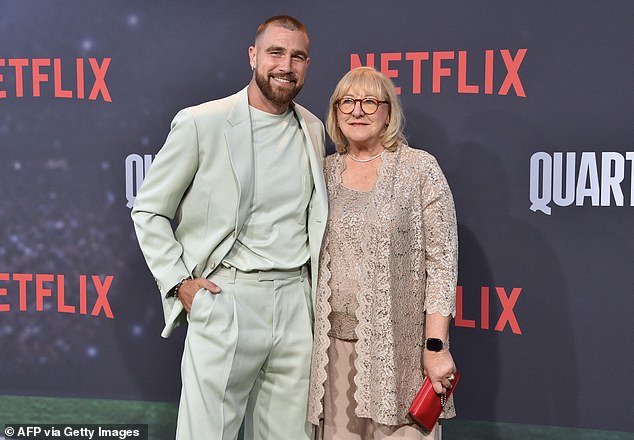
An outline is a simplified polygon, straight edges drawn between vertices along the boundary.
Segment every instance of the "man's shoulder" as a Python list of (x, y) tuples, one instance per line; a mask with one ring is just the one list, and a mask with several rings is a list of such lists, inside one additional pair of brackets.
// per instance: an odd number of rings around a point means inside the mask
[(212, 117), (218, 115), (225, 115), (232, 110), (239, 101), (243, 94), (244, 90), (238, 92), (228, 96), (204, 102), (184, 108), (178, 113), (186, 113), (196, 118), (203, 117)]

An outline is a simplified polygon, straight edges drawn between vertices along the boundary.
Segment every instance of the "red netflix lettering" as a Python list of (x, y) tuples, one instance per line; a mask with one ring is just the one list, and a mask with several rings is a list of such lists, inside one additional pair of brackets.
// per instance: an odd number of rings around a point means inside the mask
[(29, 65), (28, 59), (9, 59), (9, 65), (15, 68), (16, 73), (15, 77), (16, 87), (16, 97), (24, 97), (23, 72), (23, 68)]
[[(406, 55), (406, 60), (412, 61), (413, 67), (412, 76), (413, 74), (412, 89), (412, 93), (417, 94), (421, 94), (422, 74), (422, 61), (425, 61), (429, 59), (429, 52), (407, 52)], [(400, 93), (400, 87), (399, 90)]]
[[(55, 303), (57, 313), (88, 315), (89, 305), (91, 308), (90, 315), (95, 317), (105, 315), (106, 318), (114, 319), (114, 314), (107, 296), (114, 280), (114, 276), (110, 275), (102, 277), (95, 275), (89, 276), (80, 274), (77, 296), (69, 295), (67, 279), (63, 274), (40, 274), (0, 273), (0, 313), (12, 312), (12, 303), (5, 301), (12, 294), (18, 297), (19, 305), (16, 311), (25, 312), (30, 308), (38, 312), (43, 312), (53, 309), (46, 304)], [(96, 294), (96, 298), (89, 294), (89, 281)]]
[[(6, 91), (2, 90), (0, 90), (0, 99), (2, 98), (6, 98)], [(5, 61), (4, 59), (0, 59), (0, 67), (1, 67), (5, 65)], [(0, 83), (2, 83), (4, 79), (4, 77), (2, 73), (0, 73)]]
[(519, 67), (525, 56), (527, 49), (519, 49), (514, 59), (508, 50), (502, 50), (501, 53), (507, 69), (507, 75), (500, 89), (499, 94), (506, 95), (511, 86), (513, 86), (517, 95), (522, 97), (526, 96), (518, 74)]
[(460, 51), (458, 60), (458, 93), (472, 93), (476, 94), (479, 93), (479, 85), (467, 85), (467, 51)]
[(32, 59), (32, 77), (33, 97), (40, 97), (40, 86), (42, 82), (48, 82), (48, 74), (40, 72), (40, 68), (44, 66), (50, 66), (50, 59), (38, 59)]
[(84, 91), (84, 59), (77, 59), (76, 66), (77, 93), (77, 99), (84, 99), (85, 96)]
[(80, 314), (87, 314), (86, 299), (87, 295), (86, 288), (86, 275), (81, 275), (80, 278)]
[(75, 313), (75, 306), (65, 304), (64, 291), (65, 286), (64, 281), (64, 275), (58, 275), (58, 311), (61, 313)]
[(52, 290), (44, 287), (44, 282), (50, 282), (54, 280), (54, 275), (50, 274), (38, 274), (36, 277), (36, 311), (44, 311), (44, 297), (50, 297), (52, 294)]
[(494, 50), (486, 50), (485, 53), (485, 75), (484, 79), (485, 87), (485, 94), (489, 95), (493, 94), (493, 77), (494, 55)]
[[(384, 74), (390, 78), (398, 78), (398, 70), (390, 70), (389, 65), (390, 61), (401, 61), (401, 53), (382, 53), (381, 56), (381, 70)], [(400, 87), (396, 87), (397, 94), (400, 94)]]
[[(10, 308), (9, 304), (0, 304), (0, 312), (7, 312), (11, 309)], [(5, 273), (0, 273), (0, 281), (8, 281), (9, 279), (9, 274)], [(0, 296), (6, 296), (7, 294), (7, 289), (5, 288), (0, 287)]]
[[(90, 87), (89, 100), (95, 100), (100, 99), (106, 102), (112, 102), (112, 98), (106, 81), (106, 77), (112, 58), (104, 58), (100, 61), (95, 58), (88, 58), (88, 64), (80, 57), (71, 62), (65, 61), (60, 58), (16, 58), (6, 59), (0, 58), (0, 84), (7, 79), (7, 75), (11, 75), (15, 83), (15, 91), (0, 90), (0, 99), (6, 99), (11, 97), (22, 98), (29, 94), (25, 91), (25, 78), (28, 84), (30, 79), (32, 97), (43, 97), (50, 93), (55, 98), (69, 99), (73, 98), (80, 99), (86, 99), (86, 88)], [(93, 75), (87, 75), (85, 69), (89, 65), (89, 72)]]
[(462, 286), (457, 286), (456, 291), (456, 313), (454, 321), (454, 326), (458, 327), (476, 328), (476, 324), (475, 320), (468, 320), (463, 318), (463, 290)]
[(27, 295), (26, 290), (27, 282), (32, 280), (33, 278), (32, 274), (13, 274), (13, 280), (18, 281), (19, 287), (19, 305), (20, 303), (19, 310), (22, 311), (27, 311)]
[(54, 61), (54, 78), (55, 96), (63, 98), (72, 98), (72, 90), (66, 90), (62, 89), (62, 71), (61, 60), (57, 57)]
[(95, 77), (95, 81), (90, 95), (88, 99), (93, 100), (97, 99), (97, 95), (101, 94), (106, 102), (112, 102), (111, 98), (105, 83), (105, 75), (110, 63), (111, 59), (109, 58), (105, 58), (100, 66), (94, 58), (90, 58), (89, 62), (93, 70)]
[(94, 275), (93, 274), (92, 279), (94, 284), (97, 291), (98, 297), (91, 313), (92, 316), (98, 316), (101, 309), (103, 309), (107, 317), (112, 319), (113, 315), (110, 306), (106, 297), (109, 289), (112, 282), (113, 278), (112, 276), (107, 276), (104, 284), (102, 284), (98, 276)]
[[(521, 288), (513, 288), (508, 296), (504, 287), (494, 287), (498, 298), (503, 309), (493, 330), (499, 332), (505, 331), (508, 323), (512, 333), (520, 335), (522, 334), (515, 312), (516, 305), (522, 290)], [(476, 328), (478, 323), (475, 319), (466, 319), (464, 313), (464, 307), (463, 286), (457, 286), (456, 293), (456, 314), (454, 322), (455, 327)], [(490, 289), (487, 285), (480, 288), (480, 305), (479, 328), (485, 330), (490, 330), (490, 314), (491, 310), (490, 303)]]
[(508, 322), (514, 334), (522, 334), (513, 310), (521, 292), (521, 288), (513, 288), (510, 296), (507, 296), (503, 287), (496, 287), (496, 291), (503, 307), (503, 310), (495, 327), (495, 331), (503, 331), (506, 324)]
[(434, 52), (433, 60), (432, 83), (432, 89), (433, 93), (440, 93), (440, 81), (441, 77), (447, 77), (451, 76), (451, 69), (447, 67), (442, 67), (442, 61), (452, 59), (454, 58), (454, 53), (447, 51), (442, 51), (440, 52)]
[[(509, 49), (477, 51), (416, 51), (403, 53), (397, 52), (387, 52), (379, 54), (380, 66), (376, 66), (375, 62), (377, 58), (375, 53), (365, 53), (365, 65), (360, 54), (351, 53), (350, 58), (350, 70), (355, 69), (364, 65), (377, 68), (383, 73), (394, 81), (398, 93), (409, 92), (413, 94), (421, 94), (425, 91), (433, 93), (446, 93), (448, 84), (452, 84), (458, 94), (508, 95), (512, 92), (518, 97), (526, 97), (525, 89), (520, 77), (520, 67), (527, 53), (527, 48), (520, 48), (513, 54)], [(507, 70), (496, 92), (494, 69), (501, 64)], [(409, 89), (398, 83), (401, 71), (411, 72), (412, 83)], [(454, 77), (456, 81), (448, 81)], [(423, 72), (427, 68), (428, 73)]]

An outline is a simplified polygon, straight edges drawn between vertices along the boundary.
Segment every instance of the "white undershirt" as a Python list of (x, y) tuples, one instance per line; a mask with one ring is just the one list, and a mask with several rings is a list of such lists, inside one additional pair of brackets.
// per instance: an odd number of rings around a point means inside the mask
[(243, 271), (297, 268), (306, 263), (309, 257), (307, 226), (307, 209), (313, 189), (313, 182), (303, 133), (292, 109), (281, 115), (275, 115), (258, 110), (250, 106), (254, 153), (255, 173), (253, 205), (232, 249), (224, 260), (226, 264)]

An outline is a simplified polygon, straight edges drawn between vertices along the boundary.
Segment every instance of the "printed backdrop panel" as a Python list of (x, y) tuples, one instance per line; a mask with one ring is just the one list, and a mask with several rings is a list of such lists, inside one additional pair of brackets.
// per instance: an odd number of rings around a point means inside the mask
[(138, 187), (168, 131), (171, 119), (180, 108), (228, 95), (244, 87), (250, 79), (247, 51), (259, 23), (273, 14), (291, 14), (304, 21), (311, 35), (311, 61), (306, 86), (297, 100), (324, 118), (330, 95), (339, 78), (352, 67), (371, 64), (391, 77), (398, 88), (407, 117), (406, 133), (411, 145), (436, 155), (453, 189), (459, 221), (460, 259), (457, 314), (452, 331), (452, 351), (463, 377), (456, 398), (459, 417), (466, 419), (578, 427), (634, 432), (633, 381), (623, 380), (632, 361), (631, 329), (634, 198), (634, 89), (629, 85), (634, 74), (631, 2), (462, 1), (442, 2), (396, 0), (389, 3), (371, 0), (304, 2), (167, 1), (133, 2), (4, 0), (0, 8), (0, 185), (3, 195), (0, 213), (0, 394), (177, 401), (179, 390), (179, 364), (185, 330), (180, 328), (168, 341), (159, 337), (163, 322), (158, 291), (137, 246), (129, 214)]

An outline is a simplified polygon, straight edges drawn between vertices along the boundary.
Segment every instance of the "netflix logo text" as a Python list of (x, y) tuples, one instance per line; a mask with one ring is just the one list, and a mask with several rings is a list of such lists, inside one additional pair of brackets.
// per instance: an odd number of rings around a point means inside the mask
[[(362, 62), (362, 54), (354, 53), (350, 55), (350, 70), (364, 65), (376, 68), (394, 81), (398, 94), (407, 93), (416, 94), (427, 93), (456, 92), (460, 94), (508, 95), (525, 98), (526, 94), (520, 75), (520, 68), (527, 52), (527, 48), (522, 48), (512, 53), (509, 49), (476, 51), (429, 51), (366, 53)], [(410, 84), (402, 83), (399, 79), (402, 75), (412, 79)]]
[(84, 315), (90, 315), (94, 317), (103, 316), (110, 319), (114, 319), (114, 315), (107, 296), (115, 276), (80, 275), (78, 280), (71, 282), (62, 274), (0, 273), (0, 312), (25, 312), (29, 310), (40, 312), (53, 310), (62, 313)]
[[(517, 287), (513, 288), (508, 293), (506, 288), (502, 287), (494, 287), (484, 286), (480, 287), (480, 309), (464, 311), (463, 290), (463, 286), (457, 286), (456, 293), (456, 315), (454, 321), (455, 327), (477, 328), (499, 332), (509, 331), (520, 336), (522, 332), (515, 312), (515, 308), (522, 292), (522, 288)], [(499, 307), (492, 307), (491, 301), (498, 301), (502, 308), (500, 315), (492, 316), (490, 310), (497, 310)], [(470, 291), (470, 296), (474, 293)]]
[(68, 99), (86, 99), (94, 101), (100, 99), (105, 102), (113, 102), (106, 81), (106, 75), (112, 58), (104, 58), (100, 61), (95, 58), (67, 60), (63, 60), (59, 58), (0, 58), (0, 99), (34, 97), (38, 98), (44, 96)]

